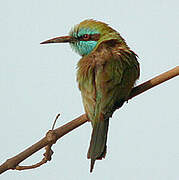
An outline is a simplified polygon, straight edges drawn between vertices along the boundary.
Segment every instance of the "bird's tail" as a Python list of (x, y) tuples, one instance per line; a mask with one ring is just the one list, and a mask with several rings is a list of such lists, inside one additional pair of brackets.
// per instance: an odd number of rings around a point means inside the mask
[(96, 120), (92, 123), (93, 129), (91, 137), (90, 146), (89, 148), (87, 157), (90, 159), (91, 159), (91, 163), (90, 172), (92, 172), (94, 166), (95, 160), (105, 158), (106, 152), (106, 147), (107, 137), (108, 129), (109, 119), (104, 119), (103, 115), (102, 117), (101, 115), (100, 118)]

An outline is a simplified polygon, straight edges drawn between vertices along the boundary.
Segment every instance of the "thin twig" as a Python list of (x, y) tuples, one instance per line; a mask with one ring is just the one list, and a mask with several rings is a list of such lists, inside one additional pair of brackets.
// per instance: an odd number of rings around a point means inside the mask
[[(36, 152), (44, 147), (45, 147), (50, 144), (50, 145), (54, 143), (60, 138), (74, 129), (87, 122), (88, 121), (86, 115), (84, 114), (79, 117), (64, 125), (54, 130), (50, 130), (53, 131), (52, 136), (56, 137), (53, 139), (48, 138), (48, 136), (47, 136), (43, 138), (39, 141), (22, 152), (15, 156), (9, 159), (0, 166), (0, 174), (10, 169), (12, 169), (16, 168), (19, 164), (21, 162)], [(128, 98), (129, 99), (130, 99), (148, 90), (153, 87), (158, 85), (174, 77), (179, 75), (179, 66), (177, 66), (177, 67), (158, 76), (132, 89), (132, 90)]]
[(33, 169), (39, 167), (47, 162), (47, 159), (44, 157), (41, 161), (33, 165), (29, 166), (18, 166), (20, 165), (16, 166), (16, 168), (14, 169), (19, 170), (24, 170)]
[(52, 126), (52, 130), (54, 130), (57, 119), (60, 117), (60, 113), (58, 114), (57, 115)]
[(52, 158), (53, 153), (54, 153), (52, 149), (51, 149), (53, 144), (57, 141), (57, 138), (55, 132), (53, 131), (57, 120), (59, 118), (60, 114), (57, 114), (52, 127), (52, 130), (49, 130), (46, 135), (47, 138), (49, 142), (51, 142), (51, 144), (49, 143), (45, 148), (46, 152), (42, 155), (44, 155), (44, 158), (39, 162), (35, 164), (31, 165), (22, 166), (18, 165), (14, 168), (12, 169), (17, 170), (24, 170), (33, 169), (39, 167), (44, 164), (48, 161), (50, 161)]

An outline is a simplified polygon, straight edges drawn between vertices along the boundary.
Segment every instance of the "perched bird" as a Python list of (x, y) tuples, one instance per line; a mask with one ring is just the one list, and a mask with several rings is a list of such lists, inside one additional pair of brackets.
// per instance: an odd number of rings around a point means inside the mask
[(137, 56), (127, 45), (125, 41), (118, 32), (106, 24), (102, 22), (90, 19), (84, 21), (77, 25), (70, 31), (69, 36), (58, 37), (43, 42), (40, 44), (53, 43), (62, 43), (69, 42), (72, 48), (82, 56), (77, 65), (77, 80), (82, 97), (85, 111), (88, 118), (92, 125), (93, 129), (91, 137), (90, 145), (87, 156), (91, 161), (90, 173), (92, 171), (96, 160), (104, 158), (106, 154), (106, 148), (109, 119), (115, 110), (121, 107), (126, 100), (137, 79), (139, 78), (140, 71), (139, 64), (137, 60)]

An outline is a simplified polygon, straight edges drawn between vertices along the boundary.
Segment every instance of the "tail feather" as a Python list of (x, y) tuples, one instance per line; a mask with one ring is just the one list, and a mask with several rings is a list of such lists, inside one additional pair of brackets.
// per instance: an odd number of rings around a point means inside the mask
[(91, 137), (90, 146), (89, 148), (87, 157), (90, 159), (91, 159), (91, 165), (90, 172), (92, 172), (95, 162), (95, 160), (105, 158), (106, 152), (106, 147), (107, 137), (108, 129), (109, 119), (106, 119), (100, 118), (100, 120), (96, 121), (93, 122), (93, 129)]
[(93, 170), (95, 162), (95, 159), (91, 159), (90, 172), (90, 174)]

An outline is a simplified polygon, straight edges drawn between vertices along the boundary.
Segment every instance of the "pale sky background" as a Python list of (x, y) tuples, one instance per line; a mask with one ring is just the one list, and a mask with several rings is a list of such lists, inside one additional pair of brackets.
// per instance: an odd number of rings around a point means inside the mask
[[(120, 32), (130, 47), (140, 56), (139, 61), (141, 65), (141, 76), (137, 85), (161, 73), (173, 68), (179, 64), (179, 0), (153, 0), (149, 1), (141, 0), (112, 0), (108, 1), (96, 0), (87, 1), (83, 0), (76, 1), (68, 0), (52, 0), (48, 1), (40, 0), (0, 0), (0, 7), (0, 117), (1, 121), (0, 132), (1, 143), (0, 154), (0, 163), (20, 152), (40, 139), (51, 127), (56, 113), (61, 113), (61, 117), (57, 122), (56, 127), (60, 126), (84, 113), (80, 94), (76, 81), (76, 64), (81, 57), (71, 50), (68, 44), (39, 45), (41, 41), (54, 37), (67, 34), (73, 26), (88, 18), (104, 21)], [(131, 100), (119, 110), (115, 112), (110, 122), (108, 141), (108, 151), (105, 160), (96, 162), (94, 172), (90, 175), (89, 170), (90, 161), (86, 157), (91, 134), (91, 124), (87, 123), (65, 136), (53, 146), (54, 153), (52, 161), (37, 169), (24, 171), (15, 171), (9, 170), (0, 176), (0, 180), (30, 180), (34, 179), (71, 180), (119, 180), (179, 180), (179, 109), (178, 104), (179, 76)], [(42, 159), (43, 150), (21, 164), (32, 164)]]

